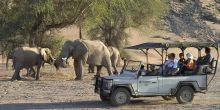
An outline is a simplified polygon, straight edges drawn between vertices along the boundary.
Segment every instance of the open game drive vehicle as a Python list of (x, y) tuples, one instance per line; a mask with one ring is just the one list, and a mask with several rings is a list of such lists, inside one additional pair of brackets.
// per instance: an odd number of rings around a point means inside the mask
[[(171, 74), (164, 74), (162, 68), (162, 74), (155, 70), (152, 74), (151, 72), (145, 73), (139, 71), (143, 62), (139, 61), (133, 61), (131, 60), (126, 62), (121, 71), (120, 75), (100, 77), (96, 77), (95, 88), (95, 92), (99, 94), (102, 101), (110, 102), (112, 104), (117, 106), (122, 105), (129, 103), (131, 97), (134, 98), (143, 97), (162, 96), (163, 99), (167, 100), (171, 100), (176, 97), (177, 100), (180, 104), (185, 103), (189, 103), (193, 101), (194, 95), (196, 93), (203, 93), (207, 92), (209, 84), (214, 77), (216, 73), (219, 54), (218, 56), (218, 44), (212, 42), (198, 43), (182, 42), (184, 43), (145, 43), (125, 48), (128, 49), (136, 49), (140, 50), (146, 54), (147, 58), (147, 71), (149, 71), (151, 65), (153, 65), (159, 69), (164, 63), (167, 56), (167, 50), (170, 48), (180, 48), (183, 53), (185, 49), (189, 47), (193, 47), (198, 49), (198, 58), (201, 57), (201, 50), (206, 47), (211, 47), (217, 50), (217, 57), (212, 59), (211, 65), (201, 65), (193, 70), (183, 75), (179, 75), (177, 71)], [(152, 64), (148, 63), (148, 52), (149, 48), (155, 50), (162, 58), (161, 65)], [(157, 51), (160, 49), (162, 51)]]

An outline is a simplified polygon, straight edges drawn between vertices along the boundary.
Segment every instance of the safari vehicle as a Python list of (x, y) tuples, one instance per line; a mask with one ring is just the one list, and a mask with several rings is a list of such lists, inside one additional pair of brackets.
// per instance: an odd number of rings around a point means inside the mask
[[(148, 64), (148, 51), (151, 49), (156, 51), (162, 58), (161, 65), (156, 65), (159, 69), (163, 65), (167, 56), (167, 50), (170, 48), (179, 48), (184, 53), (185, 48), (192, 47), (198, 49), (198, 58), (201, 57), (201, 50), (206, 47), (211, 47), (217, 50), (217, 54), (216, 58), (213, 58), (210, 65), (201, 65), (199, 70), (196, 69), (184, 75), (177, 75), (179, 74), (173, 75), (174, 74), (168, 75), (163, 74), (161, 75), (157, 74), (157, 71), (154, 75), (139, 73), (141, 66), (144, 63), (141, 61), (127, 61), (121, 71), (120, 75), (100, 77), (96, 77), (95, 88), (95, 92), (99, 94), (102, 101), (108, 101), (117, 106), (129, 103), (131, 96), (132, 98), (147, 97), (158, 96), (162, 96), (163, 99), (167, 100), (171, 100), (176, 97), (177, 101), (181, 104), (193, 102), (194, 94), (197, 93), (203, 93), (207, 92), (209, 84), (214, 77), (216, 73), (218, 60), (219, 56), (218, 49), (218, 44), (211, 42), (197, 43), (183, 42), (181, 43), (145, 43), (125, 48), (126, 49), (134, 49), (141, 50), (146, 56), (147, 70), (149, 70), (150, 66), (156, 64)], [(207, 67), (210, 67), (208, 72)], [(162, 73), (164, 72), (162, 67)]]

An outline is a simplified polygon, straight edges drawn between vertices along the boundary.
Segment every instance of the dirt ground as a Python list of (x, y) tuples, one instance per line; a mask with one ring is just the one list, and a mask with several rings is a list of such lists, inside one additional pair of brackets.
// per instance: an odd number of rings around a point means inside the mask
[[(206, 94), (199, 93), (195, 95), (194, 101), (190, 104), (184, 104), (182, 105), (178, 104), (176, 100), (168, 101), (163, 100), (161, 97), (149, 97), (136, 99), (132, 99), (129, 105), (118, 107), (112, 107), (110, 104), (101, 102), (99, 98), (99, 95), (94, 93), (94, 83), (93, 74), (88, 74), (86, 69), (83, 81), (73, 81), (74, 76), (73, 73), (73, 67), (62, 69), (58, 73), (53, 66), (47, 65), (43, 68), (41, 73), (40, 81), (36, 81), (32, 78), (25, 76), (25, 69), (22, 73), (23, 81), (17, 81), (11, 82), (10, 79), (14, 70), (6, 70), (4, 64), (0, 64), (0, 110), (8, 110), (39, 109), (97, 109), (131, 109), (166, 110), (202, 110), (209, 110), (213, 109), (220, 110), (220, 74), (218, 70), (217, 75), (210, 85), (209, 90)], [(106, 73), (102, 75), (107, 75)]]

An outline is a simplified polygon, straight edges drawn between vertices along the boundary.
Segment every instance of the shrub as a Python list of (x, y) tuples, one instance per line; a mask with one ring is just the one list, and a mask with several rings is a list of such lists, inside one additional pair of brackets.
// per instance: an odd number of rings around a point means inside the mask
[(63, 38), (61, 37), (56, 36), (52, 35), (46, 35), (42, 36), (40, 39), (36, 39), (36, 45), (40, 47), (49, 48), (51, 49), (52, 53), (54, 56), (58, 56), (58, 55), (63, 44)]

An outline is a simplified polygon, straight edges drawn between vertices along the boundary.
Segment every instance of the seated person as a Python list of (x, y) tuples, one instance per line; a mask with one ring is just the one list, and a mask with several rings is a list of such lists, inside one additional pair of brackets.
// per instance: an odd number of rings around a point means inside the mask
[(138, 73), (140, 75), (142, 75), (142, 73), (146, 73), (146, 70), (143, 68), (146, 67), (142, 64)]
[(168, 59), (160, 69), (159, 72), (160, 75), (166, 75), (171, 73), (169, 72), (176, 73), (173, 71), (177, 71), (178, 67), (177, 68), (178, 62), (179, 61), (175, 58), (175, 54), (174, 53), (170, 53), (169, 55), (168, 53)]
[(179, 57), (180, 58), (178, 62), (178, 67), (181, 68), (182, 68), (185, 61), (184, 55), (185, 54), (181, 53), (180, 52)]
[(198, 58), (197, 63), (196, 73), (198, 74), (211, 73), (212, 73), (212, 67), (211, 69), (212, 63), (213, 58), (211, 54), (211, 49), (207, 47), (206, 49), (205, 47), (205, 51), (206, 55), (202, 57)]
[(185, 71), (193, 71), (194, 69), (195, 63), (193, 59), (193, 55), (191, 53), (187, 53), (186, 56), (187, 56), (187, 60), (183, 63), (183, 66), (181, 70), (181, 72), (183, 75)]
[(147, 75), (157, 75), (158, 71), (155, 69), (155, 65), (150, 65), (149, 69), (146, 74)]
[(211, 49), (207, 47), (206, 49), (205, 47), (205, 51), (206, 55), (202, 57), (201, 65), (210, 65), (212, 60)]

